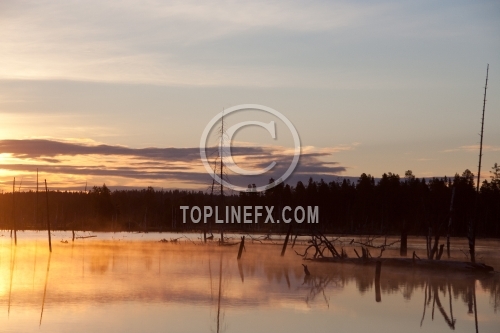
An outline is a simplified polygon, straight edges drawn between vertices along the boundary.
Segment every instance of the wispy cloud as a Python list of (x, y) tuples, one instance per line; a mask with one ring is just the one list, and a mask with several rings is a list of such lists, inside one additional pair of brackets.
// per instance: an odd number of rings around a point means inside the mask
[[(334, 35), (336, 44), (347, 38), (347, 48), (350, 38), (356, 37), (345, 32), (369, 26), (368, 32), (383, 25), (386, 33), (405, 30), (420, 31), (413, 26), (403, 29), (409, 23), (402, 19), (395, 20), (405, 7), (392, 3), (360, 4), (344, 1), (193, 1), (124, 1), (118, 2), (89, 0), (85, 1), (46, 1), (42, 3), (35, 1), (22, 2), (6, 1), (0, 5), (0, 19), (3, 23), (0, 32), (2, 43), (0, 79), (70, 80), (99, 82), (146, 83), (172, 85), (221, 86), (285, 86), (318, 83), (318, 76), (325, 72), (325, 68), (314, 68), (314, 59), (305, 53), (291, 63), (277, 59), (292, 59), (290, 52), (304, 52), (288, 41), (288, 36), (315, 35), (327, 42)], [(347, 76), (342, 78), (344, 87), (348, 84), (347, 80), (356, 80)], [(299, 42), (302, 49), (308, 49), (308, 43)], [(281, 51), (273, 49), (276, 44), (283, 46)], [(271, 52), (262, 52), (262, 48), (269, 48)]]
[(199, 148), (145, 148), (137, 149), (120, 146), (114, 146), (102, 144), (100, 145), (94, 145), (38, 139), (32, 140), (4, 140), (0, 141), (0, 151), (11, 154), (15, 157), (25, 159), (36, 159), (44, 157), (70, 156), (81, 155), (91, 155), (93, 154), (106, 156), (110, 155), (134, 157), (140, 157), (154, 159), (174, 160), (179, 161), (190, 162), (199, 157)]
[[(2, 183), (8, 183), (12, 176), (19, 175), (26, 178), (25, 187), (34, 186), (34, 176), (37, 170), (47, 176), (56, 177), (56, 183), (63, 187), (71, 187), (76, 182), (82, 182), (86, 179), (91, 179), (95, 182), (105, 182), (111, 185), (121, 185), (146, 186), (151, 182), (168, 187), (205, 188), (210, 182), (210, 176), (203, 167), (200, 158), (200, 151), (199, 147), (181, 148), (160, 148), (156, 147), (140, 148), (101, 144), (92, 144), (85, 140), (78, 142), (67, 140), (29, 139), (31, 140), (0, 140), (0, 179)], [(243, 176), (230, 174), (231, 181), (240, 185), (251, 183), (266, 184), (271, 177), (278, 179), (288, 167), (294, 152), (289, 153), (280, 147), (255, 146), (251, 147), (236, 146), (232, 150), (236, 163), (248, 169), (265, 167), (274, 161), (276, 165), (270, 173), (257, 176)], [(335, 148), (315, 150), (309, 146), (301, 156), (300, 162), (294, 174), (294, 180), (305, 179), (311, 176), (322, 177), (337, 175), (345, 171), (345, 167), (326, 159), (330, 158)]]
[[(448, 149), (443, 151), (448, 153), (451, 152), (456, 152), (461, 151), (477, 153), (479, 152), (480, 146), (478, 145), (464, 145), (466, 146), (461, 146), (457, 148)], [(500, 151), (500, 146), (487, 145), (483, 145), (483, 152), (493, 152)]]
[[(65, 79), (87, 81), (205, 85), (224, 84), (234, 84), (240, 81), (242, 68), (238, 68), (239, 75), (231, 75), (235, 66), (210, 66), (205, 62), (184, 56), (183, 51), (196, 45), (241, 34), (261, 33), (265, 30), (304, 32), (313, 31), (324, 31), (362, 22), (364, 17), (373, 14), (374, 8), (343, 4), (330, 4), (323, 2), (308, 2), (306, 6), (300, 1), (287, 2), (279, 1), (231, 1), (222, 3), (218, 1), (184, 1), (106, 2), (89, 0), (84, 2), (74, 1), (61, 2), (57, 1), (19, 3), (7, 1), (0, 5), (0, 18), (3, 22), (0, 36), (2, 43), (0, 78), (35, 79)], [(259, 79), (252, 68), (247, 68), (246, 75), (247, 82)], [(282, 71), (269, 68), (268, 80), (277, 74), (284, 75)]]

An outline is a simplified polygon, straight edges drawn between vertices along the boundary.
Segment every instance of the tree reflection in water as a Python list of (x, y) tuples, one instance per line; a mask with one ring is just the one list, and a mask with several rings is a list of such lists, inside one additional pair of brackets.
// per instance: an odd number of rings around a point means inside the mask
[(314, 301), (317, 296), (321, 294), (328, 308), (330, 307), (329, 301), (329, 297), (325, 294), (325, 289), (339, 288), (339, 289), (343, 288), (343, 284), (342, 280), (337, 277), (331, 276), (325, 276), (305, 275), (302, 285), (307, 288), (301, 288), (308, 290), (305, 301), (308, 306), (310, 306), (310, 301)]
[[(223, 298), (225, 295), (226, 288), (229, 280), (224, 276), (223, 271), (224, 273), (223, 264), (224, 254), (222, 251), (220, 254), (219, 266), (218, 289), (217, 303), (216, 320), (215, 319), (216, 325), (216, 333), (224, 332), (226, 328), (226, 325), (224, 321), (225, 317), (225, 312), (222, 308), (223, 302)], [(211, 279), (211, 268), (209, 265), (210, 275)], [(214, 331), (211, 327), (212, 333)]]
[[(404, 272), (386, 269), (386, 279), (382, 278), (379, 287), (384, 294), (392, 294), (399, 291), (406, 300), (410, 300), (418, 289), (423, 290), (424, 304), (420, 324), (421, 328), (431, 312), (431, 320), (434, 321), (435, 315), (438, 311), (450, 330), (455, 330), (457, 321), (453, 312), (453, 302), (460, 298), (467, 307), (469, 315), (474, 315), (476, 332), (479, 331), (477, 307), (476, 302), (476, 286), (480, 285), (483, 290), (490, 292), (490, 303), (496, 312), (500, 295), (500, 279), (498, 274), (470, 275), (462, 274), (427, 272)], [(352, 279), (356, 282), (358, 290), (363, 294), (372, 289), (377, 293), (377, 283), (366, 267), (356, 267), (352, 264), (348, 270), (340, 264), (318, 265), (314, 268), (322, 273), (305, 276), (299, 290), (306, 290), (305, 301), (309, 308), (311, 303), (318, 295), (322, 295), (326, 305), (330, 306), (330, 298), (328, 294), (335, 290), (344, 288), (346, 282)]]

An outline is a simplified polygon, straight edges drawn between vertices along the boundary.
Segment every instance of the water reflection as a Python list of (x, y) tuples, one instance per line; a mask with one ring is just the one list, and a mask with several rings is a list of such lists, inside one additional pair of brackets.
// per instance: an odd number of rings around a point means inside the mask
[(10, 317), (11, 300), (12, 292), (12, 288), (14, 273), (16, 258), (17, 246), (12, 246), (12, 242), (11, 241), (10, 251), (11, 255), (10, 262), (10, 279), (9, 290), (8, 309), (8, 314)]
[(474, 331), (479, 332), (476, 290), (479, 285), (484, 300), (488, 294), (491, 308), (496, 315), (498, 308), (498, 303), (500, 280), (498, 273), (486, 275), (450, 274), (424, 272), (402, 272), (392, 268), (386, 269), (385, 278), (381, 282), (375, 271), (375, 279), (370, 278), (370, 269), (361, 268), (352, 266), (349, 270), (350, 276), (345, 274), (344, 270), (337, 267), (330, 266), (327, 274), (324, 267), (316, 267), (323, 271), (323, 275), (317, 276), (304, 276), (304, 284), (310, 288), (305, 300), (307, 304), (321, 294), (325, 302), (329, 306), (329, 297), (325, 291), (332, 292), (333, 288), (342, 289), (352, 280), (356, 281), (357, 289), (362, 295), (372, 289), (372, 282), (375, 290), (375, 302), (381, 302), (381, 294), (389, 295), (401, 292), (404, 299), (408, 301), (412, 299), (412, 296), (420, 295), (419, 290), (424, 296), (424, 304), (420, 326), (422, 328), (426, 315), (426, 310), (431, 312), (431, 321), (433, 321), (437, 310), (450, 330), (455, 330), (457, 321), (453, 313), (453, 305), (458, 300), (462, 301), (467, 314), (474, 316)]
[[(36, 241), (19, 241), (17, 248), (6, 241), (0, 242), (0, 311), (0, 325), (15, 331), (65, 331), (82, 332), (106, 330), (137, 332), (138, 322), (148, 323), (148, 331), (183, 331), (244, 332), (267, 331), (283, 332), (304, 331), (323, 331), (335, 325), (354, 331), (383, 330), (395, 326), (407, 332), (425, 330), (440, 331), (444, 330), (494, 332), (500, 323), (497, 311), (500, 298), (500, 280), (497, 274), (482, 276), (425, 273), (382, 267), (378, 278), (374, 267), (366, 267), (343, 264), (306, 263), (311, 276), (305, 276), (300, 258), (290, 253), (281, 258), (279, 246), (254, 244), (246, 244), (246, 251), (240, 260), (236, 259), (238, 248), (186, 243), (174, 244), (153, 242), (77, 240), (72, 244), (54, 242), (53, 257), (44, 249), (38, 249)], [(47, 260), (47, 265), (36, 274), (38, 255), (41, 263)]]
[(329, 301), (330, 297), (326, 295), (325, 289), (340, 288), (344, 287), (341, 280), (335, 277), (331, 276), (317, 276), (305, 275), (304, 278), (303, 286), (306, 286), (307, 294), (305, 298), (305, 303), (309, 306), (310, 302), (315, 300), (317, 296), (321, 294), (328, 308), (330, 307)]
[(218, 298), (217, 307), (217, 333), (221, 332), (220, 331), (221, 323), (221, 308), (222, 288), (222, 266), (223, 254), (221, 251), (220, 258), (219, 278)]
[[(432, 299), (432, 320), (434, 320), (434, 310), (436, 305), (449, 327), (454, 330), (455, 326), (456, 319), (453, 318), (452, 296), (451, 293), (451, 284), (448, 283), (447, 287), (449, 302), (449, 316), (444, 309), (441, 303), (439, 295), (439, 288), (438, 284), (430, 285), (426, 282), (424, 294), (425, 296), (422, 318), (420, 324), (421, 327), (425, 318), (426, 310), (430, 305)], [(443, 289), (445, 298), (446, 294)]]
[(37, 257), (38, 243), (39, 242), (35, 241), (34, 262), (33, 269), (32, 287), (32, 290), (34, 290), (34, 285), (35, 277), (36, 267)]
[(48, 260), (47, 265), (45, 280), (44, 286), (44, 290), (42, 304), (40, 315), (39, 327), (40, 325), (41, 327), (42, 322), (44, 307), (45, 307), (45, 303), (47, 291), (48, 280), (50, 268), (50, 264), (51, 260), (52, 252), (49, 252)]
[(242, 284), (244, 281), (244, 277), (243, 266), (241, 261), (238, 261), (238, 269)]

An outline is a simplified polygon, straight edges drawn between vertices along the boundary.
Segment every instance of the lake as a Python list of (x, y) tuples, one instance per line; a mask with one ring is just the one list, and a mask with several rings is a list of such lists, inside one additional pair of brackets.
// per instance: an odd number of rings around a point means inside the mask
[[(490, 332), (500, 332), (500, 278), (498, 273), (483, 275), (425, 272), (382, 267), (379, 289), (375, 284), (374, 268), (348, 264), (304, 262), (294, 251), (303, 252), (305, 239), (299, 240), (293, 250), (289, 246), (284, 257), (279, 256), (284, 236), (273, 235), (270, 240), (262, 240), (263, 236), (253, 235), (254, 241), (247, 237), (242, 259), (237, 260), (238, 246), (217, 246), (216, 242), (201, 244), (200, 234), (138, 233), (76, 233), (80, 236), (96, 235), (91, 238), (79, 238), (72, 242), (70, 232), (53, 232), (53, 253), (49, 254), (46, 232), (19, 232), (17, 247), (13, 244), (8, 231), (2, 231), (0, 239), (0, 331), (5, 332), (310, 332), (336, 331), (341, 332), (476, 332)], [(500, 269), (500, 242), (496, 240), (478, 240), (478, 260)], [(454, 259), (466, 261), (467, 243), (465, 239), (452, 239), (452, 255)], [(410, 237), (408, 253), (415, 251), (421, 258), (425, 257), (425, 238)], [(350, 256), (356, 256), (347, 241), (352, 238), (359, 240), (364, 238), (346, 236), (342, 245)], [(383, 257), (397, 256), (399, 252), (396, 244), (394, 249), (385, 251)], [(311, 275), (306, 278), (302, 264), (307, 264)], [(239, 242), (239, 235), (228, 235), (233, 243)], [(372, 254), (377, 256), (379, 250), (373, 249)]]

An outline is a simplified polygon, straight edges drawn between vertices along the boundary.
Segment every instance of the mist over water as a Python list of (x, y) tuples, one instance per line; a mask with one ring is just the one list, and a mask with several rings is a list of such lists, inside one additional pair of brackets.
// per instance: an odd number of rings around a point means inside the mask
[[(401, 268), (382, 267), (380, 285), (375, 284), (375, 268), (349, 264), (304, 262), (294, 251), (303, 252), (305, 238), (297, 243), (292, 250), (289, 246), (284, 257), (280, 257), (282, 238), (275, 236), (269, 241), (253, 241), (247, 237), (242, 258), (237, 261), (238, 235), (229, 235), (234, 246), (217, 246), (216, 241), (203, 245), (196, 234), (138, 233), (98, 233), (96, 237), (71, 240), (71, 233), (55, 232), (53, 238), (53, 253), (49, 255), (45, 232), (19, 232), (17, 248), (6, 231), (0, 237), (0, 330), (8, 332), (140, 332), (323, 332), (327, 331), (358, 332), (443, 332), (447, 331), (476, 332), (476, 319), (479, 332), (497, 332), (500, 325), (500, 274), (477, 275), (415, 271)], [(498, 269), (500, 261), (498, 240), (478, 240), (478, 254), (480, 260)], [(462, 250), (468, 248), (465, 240), (452, 238), (452, 259), (467, 260)], [(409, 252), (425, 253), (425, 240), (417, 238), (409, 238)], [(383, 257), (399, 256), (397, 247), (384, 252)], [(352, 247), (345, 245), (348, 256), (355, 256)], [(303, 263), (307, 264), (310, 276), (304, 274)]]

